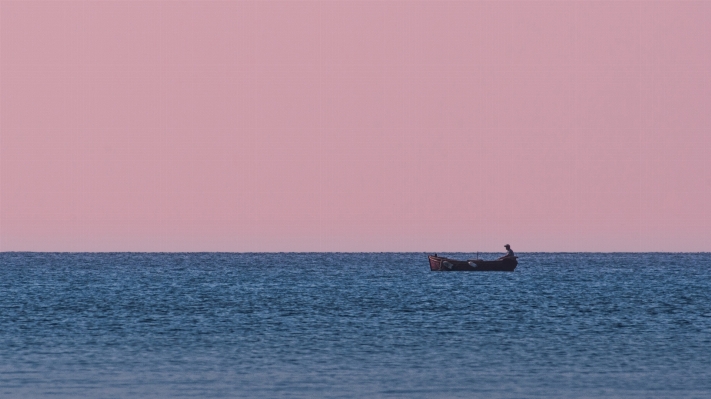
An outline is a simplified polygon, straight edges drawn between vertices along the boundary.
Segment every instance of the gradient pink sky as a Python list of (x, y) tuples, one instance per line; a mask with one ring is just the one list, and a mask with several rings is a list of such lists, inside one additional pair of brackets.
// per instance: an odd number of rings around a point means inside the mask
[(516, 251), (710, 251), (711, 241), (711, 1), (680, 2), (272, 1), (0, 1), (0, 250), (83, 251), (502, 251), (506, 242)]

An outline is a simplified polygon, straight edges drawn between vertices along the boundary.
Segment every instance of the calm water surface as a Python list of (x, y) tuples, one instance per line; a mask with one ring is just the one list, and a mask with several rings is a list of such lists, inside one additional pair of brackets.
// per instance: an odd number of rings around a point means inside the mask
[[(369, 254), (90, 254), (0, 253), (0, 397), (27, 398), (199, 397), (272, 398), (711, 398), (711, 254), (520, 254), (520, 265), (514, 273), (430, 273), (425, 254), (405, 253)], [(472, 254), (447, 254), (464, 259)]]

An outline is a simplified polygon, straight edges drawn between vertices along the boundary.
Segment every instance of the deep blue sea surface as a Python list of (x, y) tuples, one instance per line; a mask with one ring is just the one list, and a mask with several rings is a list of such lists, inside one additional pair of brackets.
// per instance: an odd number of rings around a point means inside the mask
[[(711, 254), (580, 254), (522, 253), (516, 272), (430, 272), (425, 254), (410, 253), (354, 254), (329, 253), (313, 254), (129, 254), (0, 253), (0, 397), (23, 398), (315, 398), (711, 398)], [(473, 254), (444, 254), (465, 259)]]

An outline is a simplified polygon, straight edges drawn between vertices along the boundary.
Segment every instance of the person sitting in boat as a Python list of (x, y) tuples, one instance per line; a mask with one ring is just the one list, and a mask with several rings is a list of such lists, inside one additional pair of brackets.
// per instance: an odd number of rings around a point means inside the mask
[(506, 244), (504, 247), (506, 248), (507, 254), (497, 259), (500, 260), (511, 259), (515, 259), (516, 257), (514, 253), (511, 249), (509, 244)]

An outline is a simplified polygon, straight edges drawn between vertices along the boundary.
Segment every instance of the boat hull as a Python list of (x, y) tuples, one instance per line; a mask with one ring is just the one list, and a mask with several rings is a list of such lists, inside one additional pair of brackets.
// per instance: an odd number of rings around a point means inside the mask
[(466, 261), (461, 261), (433, 255), (428, 255), (431, 271), (506, 271), (510, 272), (514, 271), (518, 263), (515, 258), (488, 261), (479, 259)]

